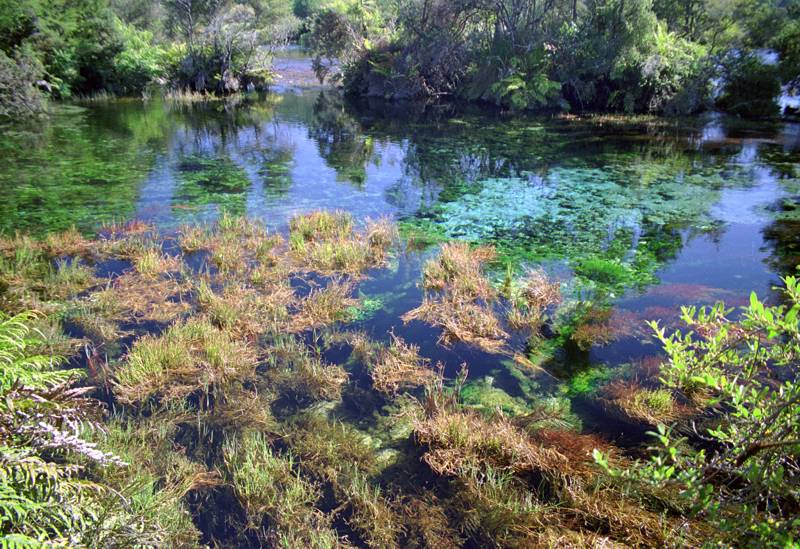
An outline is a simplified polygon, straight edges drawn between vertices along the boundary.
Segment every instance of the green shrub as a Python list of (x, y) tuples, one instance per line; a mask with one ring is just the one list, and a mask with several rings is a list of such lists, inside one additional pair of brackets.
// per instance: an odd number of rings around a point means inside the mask
[[(795, 277), (785, 277), (784, 305), (766, 306), (753, 293), (748, 307), (743, 308), (738, 320), (729, 319), (731, 311), (720, 304), (710, 308), (683, 308), (683, 319), (691, 331), (668, 334), (654, 322), (653, 327), (668, 356), (662, 367), (661, 378), (669, 389), (680, 392), (696, 409), (698, 423), (694, 428), (702, 437), (702, 445), (675, 436), (681, 425), (659, 426), (656, 435), (659, 444), (650, 462), (615, 473), (635, 482), (644, 482), (681, 494), (694, 515), (710, 522), (720, 545), (794, 547), (800, 526), (797, 510), (800, 482), (796, 459), (800, 451), (800, 385), (796, 378), (796, 365), (800, 350), (800, 287)], [(663, 389), (648, 396), (647, 405), (663, 409), (669, 404)], [(603, 454), (594, 452), (598, 462), (606, 466)]]
[(168, 49), (155, 43), (152, 33), (140, 30), (117, 19), (115, 19), (115, 29), (122, 39), (123, 49), (114, 57), (114, 70), (111, 78), (110, 87), (116, 93), (123, 95), (140, 94), (153, 82), (166, 76), (169, 63), (169, 56)]
[(777, 67), (765, 65), (754, 54), (742, 54), (726, 61), (724, 68), (725, 87), (717, 102), (717, 106), (727, 112), (744, 117), (758, 118), (778, 116), (779, 112), (779, 107), (776, 100), (781, 91)]

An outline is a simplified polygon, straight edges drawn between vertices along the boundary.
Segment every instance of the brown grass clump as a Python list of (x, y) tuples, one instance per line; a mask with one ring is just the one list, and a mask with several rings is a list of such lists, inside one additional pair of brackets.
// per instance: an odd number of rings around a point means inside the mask
[(42, 282), (41, 294), (44, 299), (51, 300), (64, 300), (77, 294), (95, 285), (98, 281), (94, 276), (94, 270), (89, 266), (82, 263), (78, 259), (67, 260), (56, 260), (55, 268), (51, 268)]
[(184, 299), (184, 295), (189, 289), (187, 285), (180, 282), (174, 277), (162, 277), (158, 278), (142, 275), (136, 272), (129, 272), (114, 279), (108, 288), (109, 293), (104, 298), (116, 312), (113, 318), (120, 319), (124, 317), (137, 321), (150, 321), (162, 323), (167, 323), (173, 321), (189, 311), (191, 307)]
[(507, 295), (510, 305), (507, 317), (510, 327), (516, 330), (528, 329), (535, 330), (539, 328), (543, 319), (544, 311), (548, 308), (561, 302), (562, 298), (559, 282), (550, 280), (542, 269), (529, 269), (520, 281), (511, 284), (507, 290)]
[(158, 246), (149, 246), (139, 250), (135, 250), (131, 257), (134, 267), (138, 273), (144, 276), (153, 277), (158, 277), (165, 274), (179, 271), (182, 263), (179, 258), (165, 254)]
[(303, 243), (348, 238), (353, 232), (353, 218), (349, 213), (341, 211), (314, 211), (306, 214), (294, 216), (290, 221), (289, 225), (292, 247), (298, 247)]
[(355, 276), (370, 268), (378, 267), (386, 261), (388, 251), (397, 239), (397, 231), (393, 223), (387, 219), (368, 222), (364, 231), (355, 231), (352, 216), (344, 212), (328, 212), (318, 211), (303, 215), (296, 216), (290, 220), (289, 249), (294, 262), (301, 268), (325, 274), (345, 273)]
[(507, 353), (506, 342), (508, 336), (493, 309), (498, 294), (483, 272), (483, 265), (496, 255), (492, 247), (471, 248), (467, 243), (453, 242), (443, 245), (440, 257), (425, 264), (423, 272), (423, 284), (426, 294), (421, 305), (403, 315), (403, 321), (420, 320), (443, 330), (439, 341), (447, 346), (459, 341), (474, 345), (488, 352), (497, 353)]
[(173, 325), (159, 337), (145, 336), (137, 340), (123, 363), (115, 370), (115, 382), (116, 394), (122, 402), (130, 404), (141, 404), (153, 397), (163, 398), (167, 400), (183, 398), (197, 391), (210, 396), (226, 385), (234, 381), (240, 381), (253, 376), (257, 362), (254, 350), (246, 344), (232, 340), (231, 336), (203, 320), (192, 320), (184, 324)]
[[(99, 516), (108, 515), (129, 523), (123, 525), (131, 536), (131, 543), (168, 547), (188, 547), (198, 545), (201, 534), (192, 522), (192, 515), (186, 503), (186, 496), (190, 493), (199, 494), (219, 483), (218, 477), (201, 464), (188, 459), (184, 450), (175, 441), (177, 429), (169, 414), (155, 414), (146, 418), (137, 418), (136, 422), (117, 417), (111, 418), (102, 431), (90, 431), (103, 451), (110, 451), (119, 456), (127, 465), (123, 467), (96, 467), (86, 473), (91, 479), (100, 481), (110, 489), (124, 496), (124, 506), (118, 498), (109, 499), (118, 509), (93, 509)], [(120, 539), (95, 539), (91, 546), (115, 546), (120, 544)]]
[(280, 394), (288, 396), (300, 403), (306, 403), (319, 400), (338, 400), (341, 395), (341, 389), (348, 379), (348, 374), (341, 366), (324, 362), (321, 358), (311, 353), (307, 347), (292, 337), (279, 339), (267, 351), (267, 362), (270, 366), (266, 373), (272, 385)]
[(495, 353), (507, 353), (506, 344), (507, 334), (503, 329), (500, 321), (489, 306), (468, 301), (463, 301), (454, 296), (446, 296), (439, 298), (430, 298), (426, 296), (420, 306), (406, 313), (402, 317), (404, 322), (419, 320), (442, 329), (440, 341), (444, 346), (450, 346), (459, 341), (476, 346), (488, 352)]
[(490, 466), (499, 471), (519, 472), (538, 470), (556, 473), (568, 470), (570, 465), (566, 457), (554, 450), (537, 445), (523, 432), (503, 417), (490, 421), (477, 414), (460, 411), (441, 411), (435, 415), (415, 424), (415, 435), (418, 442), (429, 448), (422, 459), (438, 474), (457, 476), (467, 475), (471, 471)]
[(336, 322), (349, 319), (350, 313), (350, 308), (356, 306), (358, 301), (351, 297), (353, 286), (352, 280), (337, 279), (329, 282), (325, 287), (312, 289), (306, 297), (299, 302), (296, 313), (292, 316), (291, 331), (302, 331), (330, 325)]
[(214, 324), (239, 336), (253, 336), (276, 330), (288, 319), (289, 309), (295, 298), (293, 291), (287, 284), (276, 285), (267, 291), (261, 291), (236, 284), (225, 287), (218, 295), (206, 280), (201, 280), (196, 288), (196, 292), (199, 310), (207, 315)]
[(243, 273), (248, 267), (244, 243), (235, 239), (221, 239), (215, 243), (211, 251), (211, 261), (221, 274), (226, 275), (234, 275)]
[(472, 247), (466, 242), (451, 242), (443, 245), (439, 258), (427, 262), (423, 270), (423, 287), (429, 291), (456, 293), (472, 299), (491, 299), (496, 295), (493, 287), (483, 274), (484, 265), (496, 257), (496, 252), (493, 247), (487, 246)]
[(86, 255), (90, 252), (93, 247), (93, 243), (86, 239), (75, 227), (56, 233), (49, 233), (45, 238), (42, 245), (50, 257), (59, 257), (68, 256), (72, 257)]
[[(597, 533), (603, 533), (611, 539), (628, 547), (637, 547), (654, 546), (660, 547), (675, 546), (683, 546), (684, 536), (675, 536), (683, 526), (674, 521), (643, 507), (642, 502), (624, 497), (618, 489), (608, 486), (600, 486), (592, 489), (574, 491), (570, 496), (564, 508), (559, 510), (558, 517), (561, 523), (577, 531), (584, 532), (587, 537), (595, 537)], [(689, 547), (695, 544), (686, 543)]]
[(214, 240), (212, 232), (206, 227), (190, 225), (186, 225), (179, 229), (178, 244), (181, 250), (186, 253), (196, 252), (205, 249), (210, 249), (213, 245)]
[(387, 395), (396, 395), (399, 391), (424, 385), (432, 381), (436, 374), (431, 368), (428, 360), (420, 356), (418, 346), (407, 344), (400, 338), (391, 333), (391, 341), (388, 347), (379, 347), (369, 364), (373, 385), (376, 390)]
[(630, 422), (654, 425), (671, 422), (688, 415), (689, 411), (677, 403), (669, 390), (662, 388), (647, 388), (642, 386), (636, 381), (617, 380), (604, 387), (601, 391), (600, 401), (604, 409), (614, 416)]

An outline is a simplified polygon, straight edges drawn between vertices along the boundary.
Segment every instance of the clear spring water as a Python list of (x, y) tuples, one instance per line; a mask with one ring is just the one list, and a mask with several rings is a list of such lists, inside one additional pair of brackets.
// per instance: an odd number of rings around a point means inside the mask
[[(280, 94), (229, 104), (218, 102), (182, 104), (132, 100), (56, 106), (49, 120), (0, 127), (0, 231), (43, 233), (75, 226), (89, 233), (104, 221), (140, 218), (170, 230), (184, 223), (213, 221), (222, 210), (263, 219), (269, 227), (283, 231), (291, 215), (320, 208), (349, 210), (358, 220), (387, 215), (397, 219), (408, 234), (494, 243), (517, 272), (526, 265), (541, 265), (564, 282), (568, 295), (614, 304), (617, 340), (585, 351), (562, 349), (546, 367), (565, 386), (610, 366), (629, 363), (658, 353), (642, 325), (647, 318), (675, 322), (679, 304), (721, 301), (742, 305), (750, 290), (767, 297), (781, 274), (792, 273), (800, 258), (800, 126), (791, 123), (757, 124), (710, 115), (691, 120), (583, 120), (510, 117), (473, 108), (348, 103), (332, 92), (287, 87)], [(404, 326), (398, 316), (420, 303), (418, 284), (421, 262), (436, 251), (409, 252), (359, 287), (372, 309), (359, 326), (385, 341), (388, 329), (421, 346), (423, 354), (446, 363), (450, 372), (465, 360), (470, 363), (472, 380), (495, 383), (517, 397), (527, 393), (501, 359), (458, 345), (448, 351), (436, 345), (437, 332), (416, 322)]]

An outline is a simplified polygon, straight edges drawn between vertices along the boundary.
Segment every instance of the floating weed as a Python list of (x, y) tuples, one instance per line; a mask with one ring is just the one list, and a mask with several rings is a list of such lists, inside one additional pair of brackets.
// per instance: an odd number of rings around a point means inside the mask
[(304, 215), (296, 216), (290, 220), (289, 247), (295, 262), (303, 268), (324, 274), (345, 273), (356, 276), (369, 268), (376, 267), (384, 264), (390, 247), (394, 245), (397, 239), (397, 233), (393, 224), (387, 219), (368, 222), (363, 232), (354, 231), (352, 216), (344, 212), (312, 212)]
[(544, 319), (544, 313), (546, 309), (561, 302), (562, 298), (560, 284), (549, 279), (542, 269), (529, 269), (521, 279), (517, 280), (509, 278), (505, 285), (504, 292), (509, 302), (507, 319), (511, 328), (517, 330), (529, 330), (533, 333), (537, 333)]
[(150, 321), (162, 323), (167, 323), (175, 320), (190, 310), (190, 304), (183, 299), (183, 294), (189, 290), (188, 286), (174, 277), (155, 277), (143, 276), (136, 272), (130, 272), (114, 279), (109, 288), (111, 293), (106, 295), (105, 300), (115, 302), (115, 308), (120, 316), (124, 314), (134, 321)]
[(277, 546), (296, 547), (334, 547), (338, 545), (338, 538), (330, 526), (330, 519), (314, 506), (321, 497), (320, 487), (300, 477), (294, 457), (290, 454), (284, 457), (274, 453), (267, 438), (261, 433), (249, 431), (237, 438), (228, 440), (223, 448), (223, 458), (227, 477), (232, 486), (237, 499), (245, 512), (247, 529), (254, 531), (262, 542)]
[(661, 388), (654, 389), (643, 387), (636, 381), (629, 381), (617, 380), (603, 387), (601, 392), (600, 401), (608, 412), (627, 421), (646, 423), (652, 425), (656, 425), (673, 421), (686, 414), (687, 410), (682, 410), (676, 402), (672, 394), (669, 390)]
[(351, 296), (353, 285), (351, 281), (337, 279), (329, 282), (325, 287), (312, 289), (306, 297), (299, 303), (297, 312), (292, 319), (292, 327), (294, 331), (302, 331), (325, 326), (341, 321), (350, 320), (348, 311), (357, 305), (357, 300)]
[(307, 347), (293, 337), (281, 337), (267, 349), (267, 362), (269, 366), (267, 374), (271, 384), (280, 394), (288, 397), (301, 404), (305, 404), (319, 400), (338, 400), (341, 395), (342, 386), (347, 382), (348, 376), (345, 370), (340, 366), (323, 362), (318, 356), (313, 355)]
[(452, 242), (444, 245), (438, 259), (428, 261), (423, 270), (423, 284), (426, 294), (421, 305), (401, 316), (404, 321), (419, 320), (443, 329), (440, 342), (447, 346), (459, 341), (474, 345), (488, 352), (495, 353), (507, 352), (506, 343), (508, 336), (494, 310), (497, 292), (483, 272), (483, 265), (495, 256), (495, 249), (487, 247), (471, 248), (468, 243)]
[(423, 269), (423, 286), (426, 290), (439, 292), (448, 291), (470, 299), (482, 299), (487, 300), (495, 297), (495, 291), (489, 280), (483, 275), (483, 268), (486, 262), (492, 260), (497, 256), (493, 247), (472, 247), (466, 242), (451, 242), (443, 245), (439, 259), (427, 261)]
[(349, 317), (354, 321), (364, 321), (374, 316), (378, 312), (383, 309), (385, 305), (383, 300), (379, 297), (368, 297), (360, 293), (359, 292), (358, 305), (356, 306), (352, 306), (348, 311)]
[(628, 266), (618, 261), (597, 257), (589, 257), (578, 261), (575, 266), (575, 273), (590, 280), (614, 287), (621, 287), (632, 281), (635, 275)]
[(370, 371), (374, 388), (383, 394), (394, 395), (404, 389), (425, 385), (433, 380), (435, 373), (430, 367), (429, 361), (420, 356), (418, 346), (408, 344), (392, 333), (390, 344), (379, 352), (371, 366)]
[(293, 217), (289, 222), (290, 236), (290, 241), (294, 247), (300, 247), (309, 242), (346, 239), (352, 235), (353, 227), (353, 218), (349, 213), (341, 211), (315, 211), (310, 213)]
[(165, 254), (158, 246), (149, 246), (135, 251), (131, 258), (133, 265), (137, 272), (144, 276), (155, 277), (172, 272), (179, 271), (181, 263), (179, 258)]
[(249, 345), (232, 340), (229, 334), (202, 320), (191, 320), (185, 323), (171, 326), (165, 333), (158, 337), (148, 335), (137, 340), (127, 357), (115, 372), (116, 392), (121, 401), (131, 404), (145, 404), (150, 398), (181, 399), (197, 391), (205, 395), (211, 395), (232, 382), (241, 382), (254, 374), (256, 363), (255, 352)]
[(616, 373), (608, 365), (602, 364), (600, 365), (591, 367), (578, 372), (570, 378), (567, 387), (567, 394), (571, 396), (592, 395), (602, 385), (608, 382)]
[(71, 227), (70, 229), (56, 233), (48, 233), (43, 242), (44, 247), (50, 257), (61, 257), (68, 256), (72, 257), (87, 254), (94, 245), (82, 235), (75, 227)]
[(65, 299), (78, 293), (94, 285), (97, 281), (94, 276), (93, 269), (77, 260), (57, 260), (55, 267), (43, 281), (44, 291), (44, 297), (48, 299)]
[(419, 320), (442, 329), (440, 341), (444, 346), (449, 346), (459, 341), (476, 346), (487, 352), (494, 353), (507, 353), (506, 342), (508, 335), (503, 328), (501, 323), (490, 307), (476, 303), (447, 297), (436, 299), (426, 297), (420, 306), (406, 313), (402, 317), (404, 322)]
[(228, 275), (243, 273), (246, 269), (247, 265), (243, 243), (235, 239), (223, 239), (216, 243), (211, 252), (211, 261), (220, 272), (221, 274)]
[(181, 250), (186, 253), (191, 253), (206, 249), (212, 249), (214, 242), (213, 234), (207, 227), (192, 225), (186, 225), (179, 228), (178, 244)]

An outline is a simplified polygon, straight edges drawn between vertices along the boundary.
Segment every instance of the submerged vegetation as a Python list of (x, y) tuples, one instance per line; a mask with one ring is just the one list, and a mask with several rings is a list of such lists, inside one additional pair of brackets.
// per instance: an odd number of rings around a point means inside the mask
[(594, 346), (606, 340), (613, 313), (592, 303), (577, 304), (541, 269), (492, 277), (494, 249), (451, 241), (423, 266), (421, 304), (404, 318), (432, 326), (444, 347), (462, 345), (507, 361), (507, 375), (519, 383), (515, 394), (506, 381), (470, 378), (465, 364), (454, 378), (399, 335), (368, 334), (358, 329), (359, 287), (404, 250), (391, 221), (359, 223), (345, 213), (320, 211), (293, 217), (286, 237), (246, 218), (223, 214), (216, 224), (164, 233), (144, 224), (112, 225), (90, 240), (72, 230), (37, 240), (20, 234), (0, 242), (2, 307), (12, 316), (0, 316), (1, 401), (0, 418), (1, 540), (7, 545), (138, 543), (175, 546), (456, 547), (467, 545), (502, 547), (619, 545), (678, 546), (743, 539), (791, 544), (796, 526), (797, 391), (793, 376), (800, 297), (795, 278), (786, 278), (786, 305), (767, 307), (754, 297), (735, 322), (725, 307), (683, 310), (693, 334), (671, 333), (652, 325), (668, 356), (637, 367), (584, 375), (571, 381), (570, 395), (633, 427), (656, 430), (658, 445), (633, 451), (582, 427), (568, 400), (542, 391), (542, 364), (527, 359), (554, 342)]

